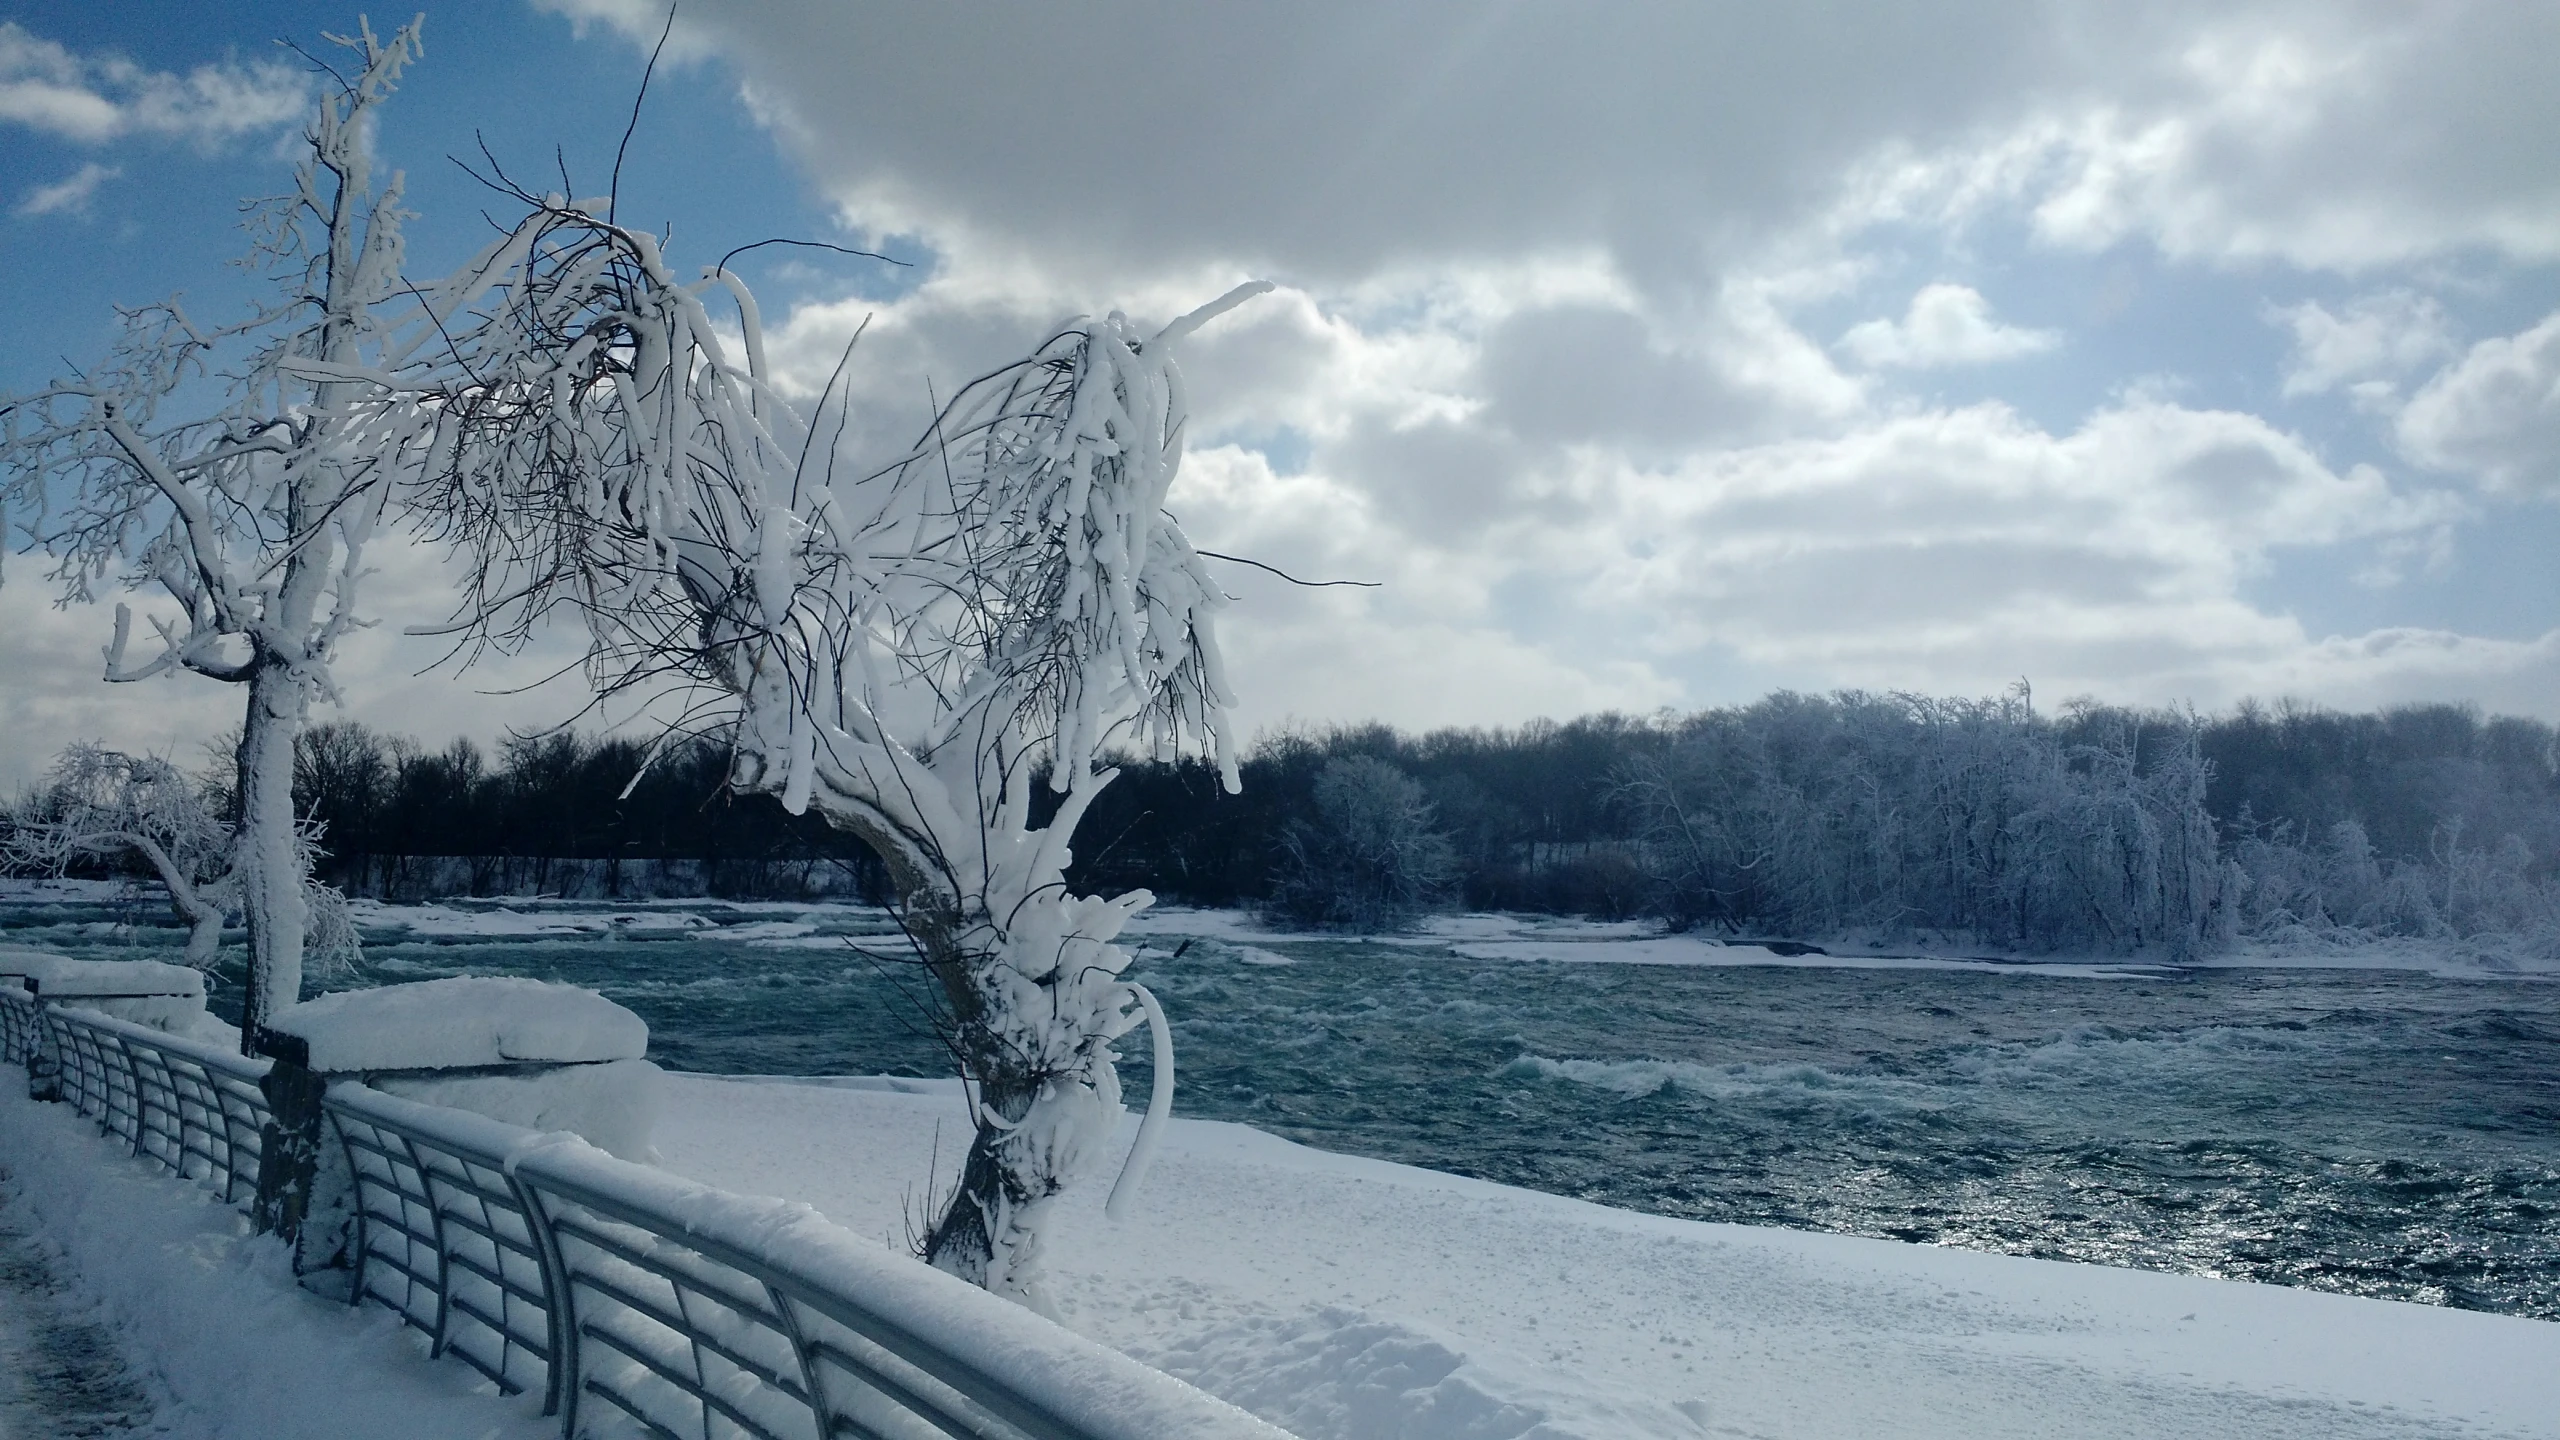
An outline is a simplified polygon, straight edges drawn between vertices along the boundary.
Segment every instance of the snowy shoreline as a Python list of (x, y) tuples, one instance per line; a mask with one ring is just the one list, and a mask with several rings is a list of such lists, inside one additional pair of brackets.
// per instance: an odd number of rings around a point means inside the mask
[[(1240, 1124), (1176, 1120), (1132, 1220), (1105, 1220), (1095, 1180), (1064, 1198), (1050, 1257), (1069, 1324), (1315, 1440), (1746, 1436), (2265, 1436), (2560, 1435), (2560, 1324), (2231, 1281), (2029, 1259), (1844, 1236), (1663, 1218), (1300, 1146)], [(801, 1198), (852, 1230), (898, 1245), (937, 1155), (945, 1181), (967, 1124), (955, 1083), (852, 1076), (818, 1081), (673, 1076), (658, 1144), (669, 1168), (718, 1185)]]
[[(2560, 1324), (2214, 1279), (2035, 1260), (1845, 1236), (1669, 1219), (1303, 1147), (1239, 1124), (1176, 1120), (1133, 1218), (1105, 1220), (1093, 1178), (1063, 1199), (1050, 1257), (1054, 1292), (1071, 1327), (1254, 1410), (1312, 1440), (1662, 1440), (1722, 1436), (2560, 1436)], [(352, 1312), (291, 1288), (281, 1259), (204, 1193), (114, 1153), (76, 1115), (0, 1094), (0, 1142), (13, 1188), (63, 1255), (66, 1273), (132, 1349), (164, 1418), (204, 1436), (335, 1435), (357, 1414), (375, 1436), (543, 1433), (524, 1403), (473, 1393), (477, 1378), (458, 1365), (431, 1365), (382, 1310)], [(914, 1206), (951, 1167), (968, 1126), (955, 1082), (881, 1077), (758, 1078), (672, 1075), (657, 1141), (667, 1169), (728, 1188), (804, 1200), (857, 1234), (900, 1247)]]

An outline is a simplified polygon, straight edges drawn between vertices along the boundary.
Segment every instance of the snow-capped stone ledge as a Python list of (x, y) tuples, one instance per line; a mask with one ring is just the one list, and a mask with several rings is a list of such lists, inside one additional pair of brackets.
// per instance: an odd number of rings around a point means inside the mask
[(472, 1069), (534, 1064), (596, 1063), (641, 1058), (647, 1053), (647, 1025), (637, 1014), (597, 993), (569, 985), (521, 978), (454, 977), (430, 981), (329, 994), (284, 1009), (268, 1027), (306, 1041), (310, 1069), (328, 1073)]
[(207, 1013), (204, 975), (190, 967), (150, 961), (98, 961), (77, 959), (22, 947), (0, 947), (0, 988), (28, 990), (45, 1001), (76, 1006), (170, 1033), (220, 1044), (237, 1045), (237, 1034)]
[(74, 959), (30, 950), (0, 951), (0, 982), (17, 976), (26, 987), (48, 1000), (153, 997), (194, 998), (200, 1008), (205, 991), (203, 974), (189, 967), (152, 961), (98, 961)]
[(308, 1069), (323, 1076), (358, 1075), (383, 1093), (471, 1112), (534, 1130), (571, 1132), (619, 1158), (645, 1163), (655, 1157), (651, 1137), (660, 1103), (663, 1073), (646, 1058), (648, 1026), (637, 1014), (593, 991), (554, 982), (502, 977), (453, 977), (321, 996), (284, 1010), (269, 1028), (306, 1043)]

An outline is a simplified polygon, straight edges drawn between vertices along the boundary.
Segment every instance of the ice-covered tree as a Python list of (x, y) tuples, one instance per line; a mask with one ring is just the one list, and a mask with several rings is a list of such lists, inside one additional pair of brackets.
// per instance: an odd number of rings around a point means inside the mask
[(131, 612), (119, 603), (105, 678), (121, 683), (183, 672), (245, 687), (247, 705), (236, 755), (238, 820), (227, 871), (246, 921), (251, 956), (243, 1044), (255, 1047), (263, 1022), (299, 997), (308, 924), (307, 852), (298, 840), (291, 793), (295, 741), (314, 699), (335, 697), (330, 665), (338, 643), (359, 621), (355, 606), (364, 553), (387, 496), (382, 457), (399, 452), (400, 437), (380, 430), (409, 417), (359, 405), (373, 390), (353, 380), (402, 341), (376, 318), (381, 302), (403, 296), (401, 177), (374, 184), (371, 119), (419, 48), (415, 23), (381, 41), (368, 26), (340, 42), (355, 64), (323, 88), (289, 192), (252, 207), (253, 261), (276, 281), (274, 297), (238, 324), (204, 325), (175, 299), (123, 312), (124, 336), (107, 361), (0, 404), (0, 503), (49, 554), (65, 601), (87, 601), (109, 584), (158, 589), (167, 611), (148, 617), (158, 645), (138, 657), (130, 648)]
[[(1107, 781), (1109, 750), (1205, 746), (1234, 786), (1227, 689), (1210, 621), (1225, 598), (1164, 506), (1182, 454), (1185, 403), (1173, 356), (1190, 330), (1267, 286), (1248, 286), (1153, 332), (1117, 314), (1064, 326), (1029, 356), (962, 387), (903, 456), (854, 474), (836, 446), (849, 402), (836, 380), (804, 408), (773, 384), (753, 296), (723, 269), (680, 280), (650, 234), (612, 223), (609, 202), (524, 195), (531, 217), (454, 283), (421, 294), (445, 342), (369, 375), (392, 426), (424, 422), (407, 456), (416, 502), (477, 575), (453, 630), (468, 643), (519, 641), (553, 611), (574, 610), (588, 626), (592, 680), (607, 694), (681, 681), (708, 690), (734, 724), (733, 788), (818, 813), (878, 851), (901, 898), (901, 918), (941, 995), (977, 1125), (955, 1192), (923, 1243), (932, 1264), (1035, 1302), (1041, 1213), (1111, 1135), (1122, 1110), (1112, 1044), (1156, 1010), (1114, 939), (1150, 896), (1077, 897), (1063, 879), (1079, 817)], [(1157, 1021), (1158, 1092), (1133, 1176), (1170, 1092), (1170, 1052)], [(1035, 823), (1033, 780), (1042, 773), (1061, 798), (1046, 824)]]
[(1454, 854), (1419, 783), (1393, 764), (1371, 756), (1353, 755), (1330, 759), (1312, 787), (1313, 816), (1293, 822), (1282, 835), (1282, 861), (1275, 879), (1272, 907), (1283, 916), (1302, 923), (1367, 932), (1400, 929), (1442, 896), (1455, 869)]
[[(240, 909), (243, 888), (232, 828), (208, 801), (202, 785), (163, 758), (130, 755), (84, 741), (67, 748), (0, 844), (0, 864), (17, 871), (59, 876), (80, 865), (130, 855), (146, 863), (168, 893), (172, 910), (189, 931), (185, 963), (209, 969), (217, 959), (224, 922)], [(341, 892), (308, 877), (318, 837), (315, 826), (298, 824), (293, 841), (304, 882), (305, 951), (325, 969), (351, 963), (360, 946)]]
[(2227, 938), (2226, 872), (2204, 796), (2210, 777), (2193, 716), (2135, 717), (2083, 707), (2072, 710), (2068, 726), (2035, 715), (2023, 687), (2002, 699), (1975, 701), (1849, 692), (1828, 698), (1781, 694), (1744, 709), (1707, 712), (1683, 723), (1672, 745), (1622, 766), (1617, 791), (1661, 886), (1660, 904), (1674, 922), (1822, 935), (1926, 933), (2035, 950), (2156, 951), (2184, 957)]

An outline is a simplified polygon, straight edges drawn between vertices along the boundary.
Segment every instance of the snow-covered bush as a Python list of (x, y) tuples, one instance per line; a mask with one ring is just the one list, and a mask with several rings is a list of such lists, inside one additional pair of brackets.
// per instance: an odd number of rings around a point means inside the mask
[(2105, 720), (2076, 742), (2028, 707), (2023, 692), (1988, 702), (1850, 693), (1828, 698), (1780, 694), (1746, 709), (1705, 712), (1658, 756), (1638, 758), (1622, 769), (1618, 791), (1656, 875), (1662, 912), (1675, 923), (1805, 934), (1930, 933), (2003, 947), (2189, 954), (2216, 943), (2227, 922), (2221, 899), (2225, 876), (2204, 794), (2208, 776), (2191, 719)]
[(2538, 874), (2532, 849), (2522, 837), (2508, 833), (2491, 846), (2465, 847), (2458, 826), (2441, 826), (2433, 852), (2424, 859), (2382, 859), (2361, 823), (2339, 821), (2317, 842), (2298, 838), (2290, 824), (2260, 825), (2243, 814), (2232, 850), (2237, 881), (2236, 924), (2239, 933), (2264, 941), (2299, 946), (2341, 946), (2383, 937), (2457, 942), (2490, 951), (2511, 951), (2541, 957), (2560, 957), (2560, 879)]
[(1274, 913), (1295, 923), (1367, 932), (1401, 928), (1442, 897), (1455, 866), (1451, 845), (1438, 828), (1422, 786), (1394, 765), (1370, 756), (1352, 755), (1329, 760), (1313, 788), (1314, 817), (1294, 821), (1282, 836), (1283, 852), (1271, 903)]
[[(213, 966), (225, 921), (239, 911), (243, 890), (234, 831), (209, 802), (203, 783), (158, 757), (137, 757), (84, 741), (67, 748), (17, 817), (0, 849), (0, 868), (57, 877), (76, 867), (129, 856), (144, 862), (167, 890), (174, 913), (190, 929), (185, 962), (202, 970)], [(310, 878), (320, 836), (317, 826), (296, 824), (292, 840), (296, 868), (303, 877), (304, 951), (309, 966), (322, 973), (342, 973), (359, 958), (361, 943), (341, 891)]]

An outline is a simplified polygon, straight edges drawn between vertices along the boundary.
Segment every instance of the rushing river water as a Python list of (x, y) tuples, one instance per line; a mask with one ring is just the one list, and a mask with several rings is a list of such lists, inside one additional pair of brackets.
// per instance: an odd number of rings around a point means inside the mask
[[(2219, 970), (2089, 979), (2027, 971), (1719, 968), (1465, 960), (1448, 946), (1214, 937), (1158, 935), (1132, 967), (1172, 1013), (1181, 1073), (1178, 1113), (1246, 1122), (1306, 1143), (1655, 1212), (1711, 1220), (1817, 1228), (2023, 1254), (2210, 1274), (2560, 1319), (2560, 984), (2534, 979), (2458, 980), (2372, 970)], [(428, 935), (388, 925), (370, 929), (365, 984), (469, 973), (530, 975), (597, 987), (650, 1021), (654, 1057), (671, 1068), (732, 1073), (943, 1073), (912, 968), (900, 964), (876, 914), (813, 911), (805, 920), (702, 903), (681, 907), (708, 928), (613, 924), (602, 907), (543, 907), (545, 917), (587, 915), (578, 935)], [(7, 911), (14, 934), (102, 957), (175, 947), (176, 932), (118, 929), (95, 907), (60, 905)], [(1123, 1078), (1142, 1097), (1149, 1077), (1140, 1042)]]

